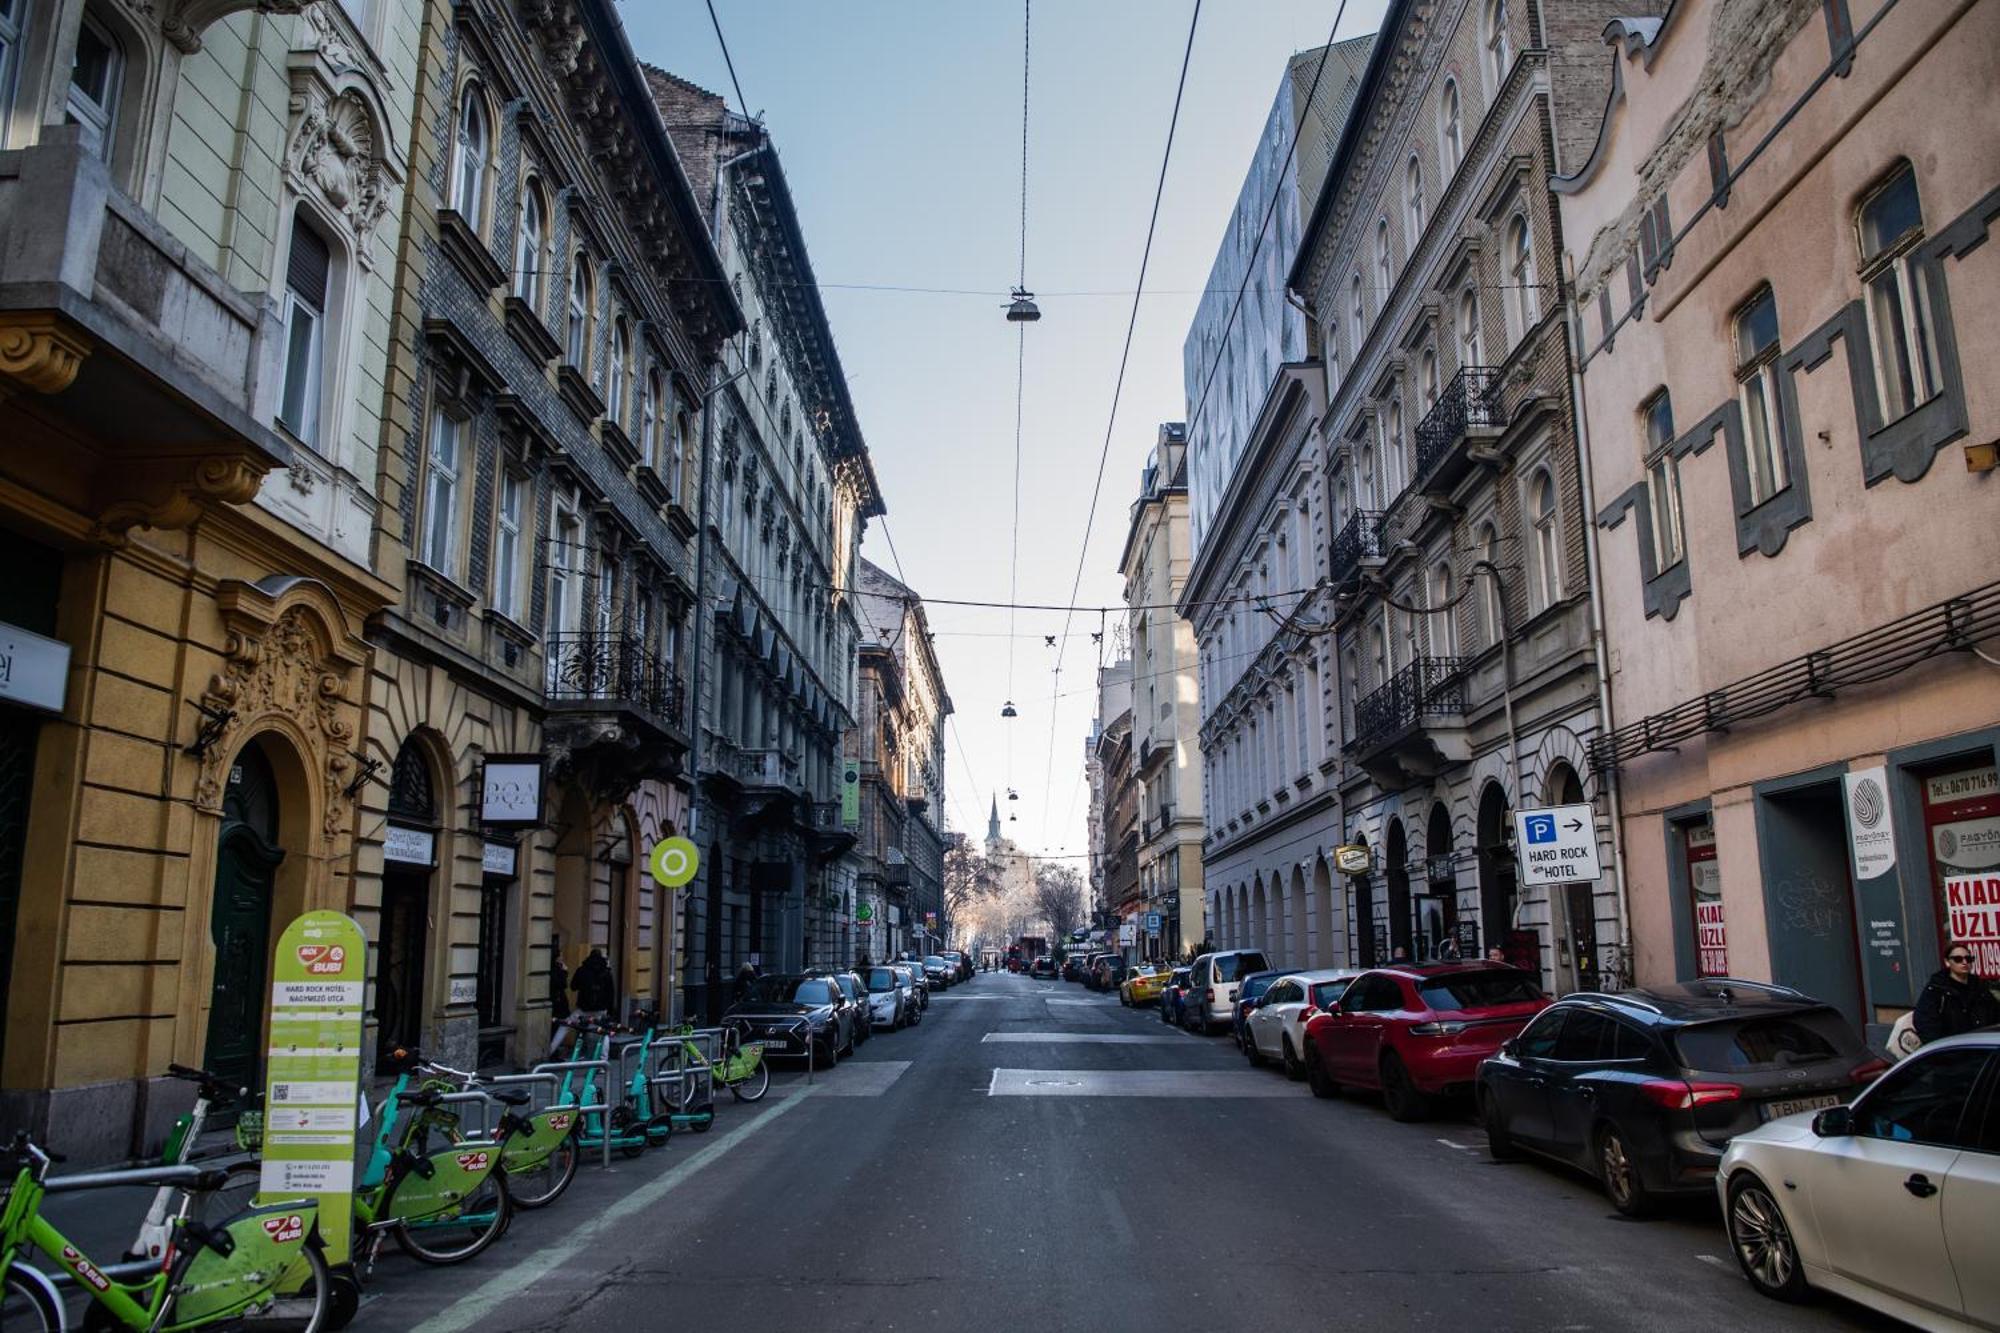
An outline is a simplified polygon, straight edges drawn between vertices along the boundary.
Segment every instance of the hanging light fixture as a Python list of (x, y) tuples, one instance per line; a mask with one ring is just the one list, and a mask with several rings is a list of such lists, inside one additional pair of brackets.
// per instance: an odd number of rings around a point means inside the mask
[(1015, 789), (1009, 788), (1008, 795), (1010, 801), (1018, 801), (1019, 798), (1018, 793)]
[(1014, 718), (1018, 716), (1017, 711), (1011, 700), (1007, 700), (1003, 704), (1001, 715), (1003, 719), (1008, 718)]
[(1015, 287), (1011, 293), (1011, 299), (1006, 316), (1007, 321), (1021, 323), (1034, 322), (1039, 321), (1042, 316), (1031, 292), (1022, 287)]

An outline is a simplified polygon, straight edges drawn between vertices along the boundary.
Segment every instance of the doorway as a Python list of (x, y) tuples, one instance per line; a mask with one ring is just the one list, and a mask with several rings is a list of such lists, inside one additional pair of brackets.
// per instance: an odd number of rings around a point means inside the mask
[(213, 973), (203, 1064), (227, 1085), (261, 1088), (265, 1001), (268, 993), (272, 904), (276, 872), (285, 855), (278, 845), (278, 795), (272, 765), (254, 740), (238, 756), (229, 773), (224, 795), (210, 923)]
[[(1476, 828), (1482, 922), (1487, 948), (1502, 947), (1512, 963), (1521, 943), (1514, 936), (1517, 889), (1514, 853), (1506, 835), (1510, 821), (1506, 792), (1500, 783), (1489, 781), (1481, 793)], [(1532, 966), (1539, 971), (1538, 959)]]
[(386, 1072), (397, 1063), (392, 1052), (422, 1045), (431, 891), (436, 855), (437, 804), (430, 769), (417, 744), (408, 740), (400, 748), (392, 770), (388, 803), (389, 826), (386, 831), (377, 953), (375, 1014), (378, 1040), (377, 1072)]
[(1359, 957), (1359, 967), (1374, 967), (1382, 960), (1377, 945), (1375, 921), (1373, 877), (1368, 875), (1350, 877), (1354, 900), (1353, 918), (1355, 923), (1356, 946)]
[(1390, 961), (1415, 962), (1407, 838), (1401, 818), (1390, 822), (1386, 839), (1384, 863), (1387, 897)]
[(1760, 859), (1764, 878), (1773, 980), (1833, 1004), (1859, 1028), (1867, 1021), (1850, 875), (1846, 817), (1840, 777), (1786, 787), (1768, 786), (1759, 790), (1756, 811)]
[[(1578, 988), (1584, 991), (1597, 991), (1600, 987), (1600, 975), (1594, 881), (1565, 885), (1565, 917)], [(1585, 804), (1586, 800), (1580, 780), (1571, 765), (1559, 762), (1551, 769), (1547, 784), (1547, 803), (1554, 806)]]

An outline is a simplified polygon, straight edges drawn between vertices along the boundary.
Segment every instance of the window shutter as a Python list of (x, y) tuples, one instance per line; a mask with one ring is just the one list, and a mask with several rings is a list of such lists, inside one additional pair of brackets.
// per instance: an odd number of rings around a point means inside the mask
[(288, 286), (317, 310), (325, 310), (331, 255), (327, 243), (301, 218), (294, 223), (288, 267)]

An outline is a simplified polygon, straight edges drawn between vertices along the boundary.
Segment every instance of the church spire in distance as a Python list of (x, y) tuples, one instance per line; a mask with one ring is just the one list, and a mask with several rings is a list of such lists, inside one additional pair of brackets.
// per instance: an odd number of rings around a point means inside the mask
[(1001, 833), (996, 794), (992, 802), (987, 839), (989, 845), (997, 845), (1001, 840)]

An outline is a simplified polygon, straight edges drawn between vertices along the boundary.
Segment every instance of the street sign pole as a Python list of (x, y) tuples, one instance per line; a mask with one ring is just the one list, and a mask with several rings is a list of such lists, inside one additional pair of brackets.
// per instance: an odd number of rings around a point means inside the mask
[(1558, 989), (1574, 989), (1581, 974), (1581, 961), (1575, 957), (1575, 939), (1570, 927), (1568, 892), (1571, 885), (1593, 883), (1602, 876), (1593, 807), (1587, 803), (1537, 809), (1519, 809), (1514, 812), (1515, 847), (1522, 885), (1545, 885), (1549, 896), (1551, 929), (1556, 949), (1553, 961)]

